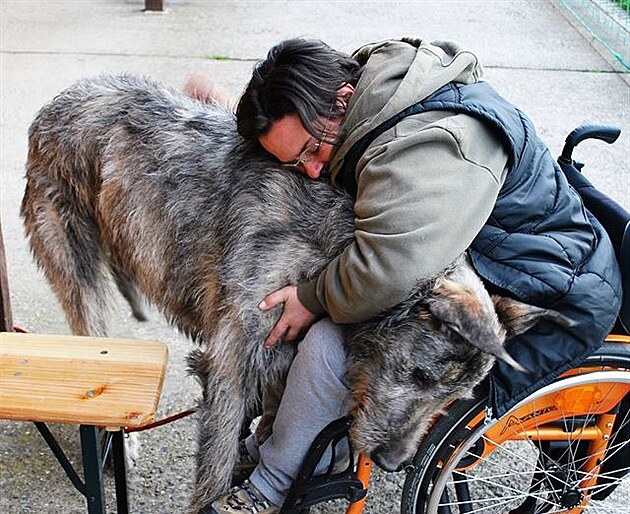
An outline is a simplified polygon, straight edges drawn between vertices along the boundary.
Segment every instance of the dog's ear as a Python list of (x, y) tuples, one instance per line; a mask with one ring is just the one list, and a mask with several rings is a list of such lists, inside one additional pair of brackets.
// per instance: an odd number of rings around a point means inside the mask
[(506, 332), (506, 339), (510, 339), (515, 336), (523, 333), (531, 328), (542, 319), (550, 320), (563, 327), (567, 327), (573, 325), (572, 321), (555, 311), (538, 307), (518, 301), (514, 299), (493, 295), (492, 298), (499, 321)]
[(491, 309), (491, 304), (485, 307), (479, 297), (471, 290), (450, 280), (443, 280), (434, 291), (433, 295), (427, 299), (427, 306), (432, 315), (436, 318), (447, 328), (455, 332), (472, 345), (506, 362), (515, 369), (522, 371), (527, 371), (507, 353), (503, 346), (505, 339), (505, 333)]

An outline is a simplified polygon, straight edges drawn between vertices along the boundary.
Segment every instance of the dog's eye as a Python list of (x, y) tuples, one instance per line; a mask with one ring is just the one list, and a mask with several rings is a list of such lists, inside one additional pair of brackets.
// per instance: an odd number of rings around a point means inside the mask
[(419, 368), (415, 368), (411, 374), (411, 378), (416, 385), (424, 386), (432, 380), (423, 370)]
[(430, 370), (424, 370), (421, 368), (415, 368), (411, 374), (411, 379), (416, 386), (423, 388), (425, 388), (436, 385), (439, 381), (439, 377), (434, 373)]

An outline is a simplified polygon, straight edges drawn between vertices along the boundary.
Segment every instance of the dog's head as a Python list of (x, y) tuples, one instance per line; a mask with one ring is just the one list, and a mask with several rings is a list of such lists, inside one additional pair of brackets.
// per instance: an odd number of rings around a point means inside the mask
[(381, 468), (391, 471), (398, 469), (412, 457), (432, 418), (442, 410), (448, 402), (469, 396), (474, 388), (488, 373), (496, 357), (507, 362), (519, 371), (526, 371), (503, 348), (506, 340), (527, 330), (544, 317), (565, 325), (569, 323), (558, 313), (501, 297), (490, 297), (480, 280), (469, 265), (464, 264), (446, 278), (437, 280), (432, 287), (410, 306), (406, 306), (402, 315), (388, 315), (369, 327), (362, 323), (361, 330), (349, 331), (350, 381), (354, 394), (353, 422), (351, 437), (357, 451), (370, 456)]

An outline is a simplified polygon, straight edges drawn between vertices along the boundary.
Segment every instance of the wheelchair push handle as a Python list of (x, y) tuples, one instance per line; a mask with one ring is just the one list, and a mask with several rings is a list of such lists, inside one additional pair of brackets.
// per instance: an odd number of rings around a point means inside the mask
[(559, 160), (565, 163), (571, 163), (573, 150), (578, 144), (587, 139), (598, 139), (610, 144), (614, 143), (618, 138), (621, 132), (619, 128), (613, 126), (592, 124), (586, 124), (574, 129), (567, 137)]

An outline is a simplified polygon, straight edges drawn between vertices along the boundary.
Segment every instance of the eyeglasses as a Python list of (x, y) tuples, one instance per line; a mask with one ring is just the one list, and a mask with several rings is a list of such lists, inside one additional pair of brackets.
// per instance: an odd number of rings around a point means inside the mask
[(326, 123), (319, 139), (314, 143), (303, 150), (295, 161), (288, 163), (284, 163), (283, 166), (291, 169), (295, 169), (311, 161), (319, 152), (328, 133), (328, 124), (330, 120), (327, 119)]
[(323, 144), (323, 140), (319, 140), (309, 147), (308, 147), (303, 150), (295, 161), (288, 163), (284, 163), (283, 166), (285, 167), (294, 169), (299, 167), (310, 162), (312, 158), (316, 156), (320, 150)]

